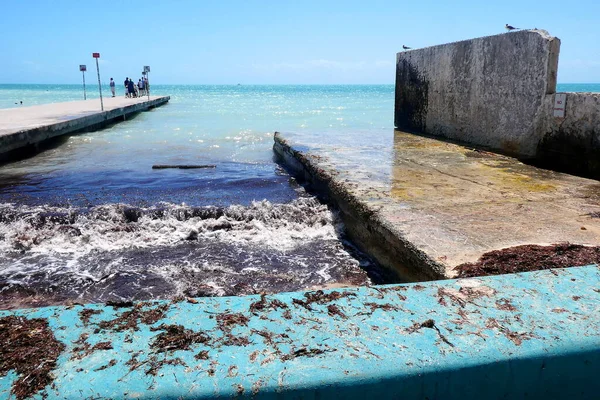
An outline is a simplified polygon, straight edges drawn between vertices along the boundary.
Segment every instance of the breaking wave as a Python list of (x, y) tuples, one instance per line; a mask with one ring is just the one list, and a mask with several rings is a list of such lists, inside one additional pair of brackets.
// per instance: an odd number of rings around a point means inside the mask
[(300, 198), (288, 204), (272, 204), (268, 201), (254, 202), (248, 207), (235, 205), (226, 208), (210, 207), (189, 207), (165, 203), (149, 208), (135, 208), (122, 204), (103, 205), (89, 209), (18, 206), (7, 204), (0, 205), (0, 251), (5, 253), (70, 254), (81, 256), (94, 251), (108, 251), (150, 248), (158, 246), (172, 246), (185, 241), (196, 241), (210, 239), (282, 249), (292, 249), (307, 240), (324, 239), (333, 239), (337, 236), (333, 213), (313, 198)]
[(371, 281), (366, 271), (373, 266), (370, 260), (341, 239), (343, 228), (335, 213), (312, 197), (304, 197), (285, 204), (273, 204), (267, 201), (253, 202), (248, 206), (210, 207), (193, 207), (163, 203), (147, 208), (131, 207), (125, 204), (111, 204), (88, 208), (41, 207), (7, 204), (0, 204), (0, 304), (3, 308), (63, 303), (67, 300), (97, 301), (166, 298), (178, 295), (199, 296), (217, 296), (298, 290), (336, 285), (364, 285)]

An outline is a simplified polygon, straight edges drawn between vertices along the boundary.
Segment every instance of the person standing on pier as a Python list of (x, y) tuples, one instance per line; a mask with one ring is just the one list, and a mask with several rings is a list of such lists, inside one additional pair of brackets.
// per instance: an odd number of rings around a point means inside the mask
[(134, 81), (131, 79), (129, 80), (128, 81), (128, 89), (130, 97), (137, 97), (136, 94)]
[(127, 76), (124, 82), (125, 92), (125, 97), (130, 97), (129, 92), (129, 79)]
[(115, 83), (112, 77), (110, 79), (110, 84), (109, 82), (111, 93), (112, 93), (112, 97), (115, 97), (115, 92), (116, 88), (115, 87)]

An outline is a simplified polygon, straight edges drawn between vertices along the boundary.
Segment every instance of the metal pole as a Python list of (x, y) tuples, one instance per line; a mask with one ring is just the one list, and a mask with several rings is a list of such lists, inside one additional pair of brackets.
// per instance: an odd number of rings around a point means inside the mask
[(83, 84), (84, 96), (84, 100), (86, 100), (86, 94), (85, 77), (85, 71), (82, 71), (83, 79)]
[(99, 71), (99, 67), (98, 58), (96, 58), (96, 62), (98, 78), (99, 89), (101, 105), (101, 110), (104, 111), (102, 94), (101, 85), (100, 75)]

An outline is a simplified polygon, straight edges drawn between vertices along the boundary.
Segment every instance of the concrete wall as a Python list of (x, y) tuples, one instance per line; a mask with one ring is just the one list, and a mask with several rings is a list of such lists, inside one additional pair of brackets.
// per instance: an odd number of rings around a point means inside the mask
[(553, 118), (554, 95), (547, 96), (544, 103), (544, 115), (539, 125), (543, 135), (539, 144), (537, 158), (541, 164), (547, 166), (569, 172), (595, 177), (600, 177), (600, 93), (566, 93), (565, 118)]
[[(301, 293), (136, 303), (113, 308), (102, 304), (0, 311), (0, 320), (5, 338), (12, 329), (21, 332), (21, 337), (43, 337), (63, 345), (48, 347), (33, 340), (14, 340), (23, 354), (37, 354), (40, 366), (50, 365), (53, 370), (32, 375), (23, 370), (6, 369), (0, 379), (0, 399), (14, 399), (10, 392), (22, 382), (35, 382), (26, 387), (35, 398), (60, 399), (216, 399), (221, 398), (292, 399), (597, 399), (600, 392), (600, 316), (598, 312), (600, 273), (598, 266), (479, 278)], [(6, 340), (3, 354), (12, 354)]]
[(509, 154), (524, 156), (534, 156), (542, 134), (536, 122), (544, 109), (546, 95), (555, 93), (560, 40), (550, 36), (546, 31), (521, 31), (397, 53), (395, 124), (398, 129), (420, 132), (499, 150)]

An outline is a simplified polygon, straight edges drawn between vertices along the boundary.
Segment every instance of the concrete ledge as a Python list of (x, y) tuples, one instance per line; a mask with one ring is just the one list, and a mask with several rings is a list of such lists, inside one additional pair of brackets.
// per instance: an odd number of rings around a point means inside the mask
[(596, 246), (600, 240), (600, 189), (597, 181), (535, 168), (508, 157), (404, 132), (348, 132), (344, 137), (313, 134), (276, 133), (274, 143), (274, 150), (291, 172), (312, 186), (315, 192), (323, 196), (339, 210), (347, 232), (354, 243), (384, 266), (397, 273), (404, 282), (455, 277), (457, 265), (477, 261), (484, 253), (522, 245), (547, 245), (560, 242)]
[(376, 259), (381, 264), (395, 272), (404, 279), (410, 281), (422, 281), (436, 279), (442, 279), (446, 276), (444, 266), (436, 262), (412, 243), (396, 228), (388, 221), (377, 213), (378, 209), (354, 195), (348, 186), (336, 179), (332, 172), (321, 168), (314, 161), (319, 160), (319, 156), (312, 155), (304, 148), (296, 149), (276, 131), (274, 138), (274, 151), (291, 171), (302, 180), (309, 183), (319, 195), (323, 196), (339, 210), (347, 232), (351, 239), (361, 248)]
[[(597, 373), (600, 367), (600, 268), (590, 266), (493, 277), (319, 292), (290, 293), (261, 297), (206, 298), (177, 302), (143, 302), (131, 307), (114, 308), (102, 305), (58, 307), (0, 312), (0, 317), (17, 316), (46, 319), (57, 340), (67, 346), (60, 355), (50, 383), (34, 397), (51, 399), (114, 398), (200, 399), (233, 397), (269, 398), (496, 399), (596, 398), (600, 388)], [(0, 379), (0, 398), (10, 398), (11, 385), (19, 377), (12, 371)], [(179, 330), (198, 340), (176, 342), (178, 332), (171, 325), (180, 325)]]
[(63, 135), (88, 130), (99, 129), (110, 123), (126, 119), (127, 116), (147, 110), (165, 104), (171, 99), (168, 95), (161, 97), (151, 97), (150, 100), (113, 98), (105, 99), (105, 111), (99, 111), (99, 101), (89, 100), (20, 108), (15, 108), (0, 110), (0, 158), (9, 158), (14, 151), (30, 146), (34, 146), (46, 140)]

